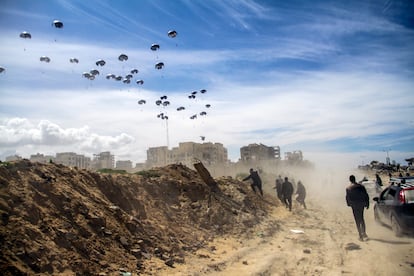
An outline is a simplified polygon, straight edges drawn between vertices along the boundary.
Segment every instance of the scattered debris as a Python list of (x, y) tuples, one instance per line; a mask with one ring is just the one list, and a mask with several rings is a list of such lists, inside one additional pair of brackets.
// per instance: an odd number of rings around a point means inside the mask
[(351, 243), (346, 244), (345, 249), (348, 250), (360, 250), (361, 248), (359, 245), (351, 242)]

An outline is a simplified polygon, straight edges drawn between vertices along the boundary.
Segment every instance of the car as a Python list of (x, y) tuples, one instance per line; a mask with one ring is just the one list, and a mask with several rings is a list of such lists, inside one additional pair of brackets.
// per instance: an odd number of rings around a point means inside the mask
[(378, 197), (372, 198), (375, 202), (374, 209), (374, 218), (379, 223), (390, 227), (398, 238), (404, 234), (414, 235), (414, 177), (396, 177), (394, 178), (390, 178), (390, 185), (383, 190)]

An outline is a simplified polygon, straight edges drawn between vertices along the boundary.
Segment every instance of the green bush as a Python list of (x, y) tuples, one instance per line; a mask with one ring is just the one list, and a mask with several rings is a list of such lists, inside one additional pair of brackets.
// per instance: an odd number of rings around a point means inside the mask
[(110, 169), (104, 168), (106, 169), (101, 169), (97, 171), (101, 173), (116, 174), (126, 174), (127, 172), (126, 170), (122, 170)]
[(160, 176), (159, 172), (158, 172), (154, 170), (142, 170), (144, 171), (140, 171), (135, 174), (140, 175), (144, 177), (160, 177)]

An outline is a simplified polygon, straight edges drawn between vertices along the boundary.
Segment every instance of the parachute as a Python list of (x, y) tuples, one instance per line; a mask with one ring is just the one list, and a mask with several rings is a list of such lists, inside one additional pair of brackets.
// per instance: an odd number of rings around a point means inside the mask
[(45, 56), (41, 56), (40, 59), (41, 62), (44, 62), (49, 63), (51, 61), (49, 57)]
[(101, 59), (97, 61), (96, 60), (96, 65), (99, 66), (103, 66), (107, 63), (102, 59)]
[(195, 99), (196, 97), (197, 91), (195, 91), (191, 92), (191, 94), (187, 97), (190, 99)]
[(170, 105), (170, 102), (165, 100), (168, 98), (166, 95), (164, 95), (160, 97), (160, 99), (155, 102), (157, 106), (158, 105), (162, 105), (165, 106)]
[(164, 67), (164, 63), (162, 62), (158, 62), (160, 63), (155, 64), (155, 68), (159, 70), (163, 68)]
[(167, 117), (164, 113), (159, 113), (157, 116), (157, 117), (162, 119), (165, 120), (163, 119), (168, 120), (168, 115)]
[(79, 60), (76, 58), (70, 58), (70, 62), (73, 63), (79, 63)]
[(92, 74), (88, 72), (84, 72), (82, 75), (83, 77), (89, 79), (90, 80), (94, 80), (95, 79), (95, 75)]
[(58, 20), (54, 20), (52, 23), (52, 27), (53, 26), (57, 28), (63, 28), (63, 23), (62, 22)]
[(159, 44), (152, 44), (150, 48), (152, 51), (156, 51), (159, 50), (160, 46)]
[(100, 73), (98, 70), (94, 69), (90, 71), (90, 74), (94, 76), (101, 74)]
[(172, 30), (168, 31), (168, 36), (172, 38), (175, 38), (177, 36), (177, 32), (175, 30)]
[(144, 81), (142, 80), (137, 80), (136, 83), (140, 85), (143, 85), (144, 83)]
[(3, 73), (6, 69), (5, 68), (0, 66), (0, 73)]
[(31, 39), (31, 34), (25, 31), (21, 33), (20, 32), (20, 37), (26, 39)]
[(121, 61), (124, 61), (128, 60), (128, 56), (126, 54), (122, 54), (117, 58)]

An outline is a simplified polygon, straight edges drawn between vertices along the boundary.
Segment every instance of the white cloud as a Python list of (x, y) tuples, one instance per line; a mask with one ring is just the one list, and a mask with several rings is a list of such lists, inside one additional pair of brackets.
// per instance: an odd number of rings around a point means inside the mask
[(27, 146), (32, 146), (49, 147), (49, 150), (55, 148), (57, 149), (64, 148), (68, 151), (77, 150), (91, 152), (97, 152), (109, 149), (118, 150), (134, 142), (134, 138), (128, 134), (122, 133), (116, 136), (99, 135), (91, 132), (88, 126), (77, 128), (63, 128), (56, 124), (47, 120), (41, 120), (37, 125), (29, 120), (24, 118), (13, 118), (4, 120), (0, 126), (0, 146), (5, 151), (9, 151), (14, 148), (18, 150)]
[[(205, 95), (190, 105), (186, 95), (170, 95), (171, 106), (164, 108), (157, 107), (154, 103), (160, 92), (133, 89), (133, 91), (91, 88), (79, 91), (67, 90), (45, 90), (37, 92), (36, 98), (24, 101), (4, 98), (9, 104), (19, 104), (22, 116), (26, 114), (40, 123), (26, 119), (7, 120), (2, 126), (3, 138), (2, 145), (12, 146), (24, 141), (30, 141), (34, 144), (69, 145), (65, 151), (75, 147), (81, 151), (95, 153), (101, 150), (114, 150), (117, 155), (127, 156), (136, 161), (146, 160), (145, 152), (148, 147), (167, 145), (167, 123), (155, 117), (160, 112), (167, 112), (170, 118), (168, 122), (169, 146), (177, 146), (179, 142), (188, 141), (198, 142), (201, 135), (206, 136), (207, 141), (223, 143), (227, 147), (240, 147), (250, 143), (259, 142), (270, 145), (279, 145), (284, 150), (295, 144), (349, 138), (363, 137), (396, 131), (406, 126), (398, 123), (402, 117), (410, 114), (409, 93), (410, 84), (386, 75), (347, 73), (322, 73), (312, 74), (306, 73), (300, 78), (287, 78), (281, 83), (262, 85), (239, 86), (235, 83), (223, 82), (211, 87)], [(200, 117), (196, 120), (190, 120), (189, 116), (202, 110), (205, 103), (213, 104), (206, 117)], [(174, 110), (184, 101), (188, 109), (181, 113)], [(27, 92), (17, 90), (12, 93), (13, 97), (22, 98)], [(136, 103), (139, 98), (147, 98), (147, 104), (141, 106)], [(239, 152), (230, 152), (231, 160), (237, 160)], [(88, 127), (79, 127), (87, 123)]]

